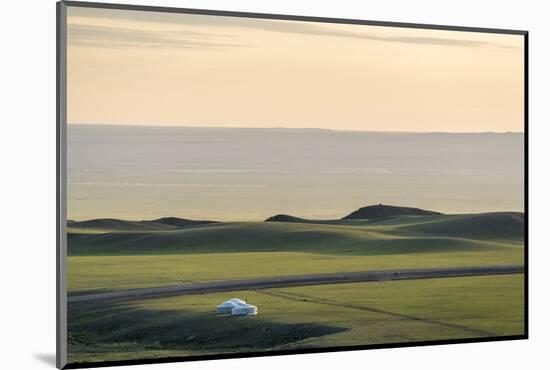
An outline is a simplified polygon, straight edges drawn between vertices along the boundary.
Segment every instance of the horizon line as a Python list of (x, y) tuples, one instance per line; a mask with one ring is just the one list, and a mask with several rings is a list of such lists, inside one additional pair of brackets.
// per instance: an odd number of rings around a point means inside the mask
[[(204, 217), (200, 218), (177, 216), (150, 216), (154, 218), (139, 218), (133, 219), (129, 218), (107, 217), (101, 217), (81, 219), (71, 217), (67, 217), (65, 221), (74, 222), (82, 222), (102, 220), (111, 220), (135, 222), (154, 222), (166, 218), (174, 218), (191, 221), (205, 221), (215, 223), (249, 223), (268, 222), (267, 219), (280, 215), (295, 217), (308, 221), (337, 221), (342, 220), (344, 216), (340, 218), (325, 219), (309, 218), (298, 216), (291, 214), (277, 214), (270, 216), (265, 217), (267, 218), (249, 219), (229, 219)], [(474, 215), (479, 215), (499, 213), (521, 213), (525, 214), (525, 209), (521, 210), (511, 210), (501, 211), (493, 210), (478, 212), (441, 213), (439, 216), (451, 216)]]
[(235, 126), (203, 126), (158, 124), (131, 124), (109, 123), (83, 123), (67, 122), (67, 126), (71, 125), (86, 126), (106, 126), (129, 127), (160, 128), (176, 128), (199, 129), (229, 129), (272, 130), (307, 130), (324, 131), (347, 132), (376, 133), (396, 133), (405, 134), (409, 133), (422, 134), (524, 134), (524, 131), (426, 131), (392, 130), (371, 130), (349, 129), (327, 128), (305, 127), (287, 127), (281, 126), (259, 127)]

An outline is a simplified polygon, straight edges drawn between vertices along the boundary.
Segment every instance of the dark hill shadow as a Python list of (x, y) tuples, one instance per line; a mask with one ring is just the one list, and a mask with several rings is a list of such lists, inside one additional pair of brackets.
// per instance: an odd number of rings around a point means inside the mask
[(150, 350), (194, 351), (214, 353), (240, 351), (262, 351), (311, 338), (334, 334), (348, 330), (347, 328), (309, 323), (290, 324), (266, 320), (260, 316), (240, 317), (213, 313), (202, 313), (173, 310), (150, 310), (124, 304), (118, 304), (106, 306), (96, 306), (88, 304), (73, 304), (69, 306), (68, 329), (69, 352), (74, 355), (105, 352), (134, 353), (139, 357), (139, 351)]

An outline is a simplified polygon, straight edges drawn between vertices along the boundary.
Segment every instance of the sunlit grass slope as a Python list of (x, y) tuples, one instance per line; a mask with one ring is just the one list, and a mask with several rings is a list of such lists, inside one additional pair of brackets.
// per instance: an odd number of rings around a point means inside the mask
[[(69, 236), (68, 281), (70, 292), (97, 291), (178, 284), (199, 281), (221, 280), (267, 276), (380, 269), (514, 264), (523, 264), (523, 216), (517, 213), (494, 213), (477, 215), (422, 216), (402, 216), (369, 221), (352, 220), (354, 224), (323, 224), (284, 222), (224, 223), (184, 227), (167, 230), (151, 231), (149, 224), (136, 231), (128, 232), (126, 224), (117, 224), (119, 231), (98, 233), (96, 226), (88, 233), (81, 227)], [(71, 232), (74, 226), (68, 225)]]
[(151, 231), (144, 227), (146, 231), (132, 232), (125, 230), (118, 232), (96, 233), (96, 227), (87, 235), (81, 227), (78, 234), (73, 233), (74, 227), (69, 226), (69, 255), (115, 255), (234, 252), (292, 251), (339, 254), (375, 255), (393, 253), (408, 253), (441, 251), (463, 249), (478, 250), (489, 249), (499, 246), (519, 244), (523, 238), (523, 219), (519, 213), (494, 213), (478, 215), (399, 217), (351, 225), (274, 222), (226, 223), (211, 224), (160, 231)]

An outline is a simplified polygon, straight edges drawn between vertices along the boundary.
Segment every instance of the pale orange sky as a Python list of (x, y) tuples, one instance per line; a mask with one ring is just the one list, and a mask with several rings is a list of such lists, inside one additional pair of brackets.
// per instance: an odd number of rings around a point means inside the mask
[(68, 122), (76, 123), (187, 126), (320, 128), (353, 130), (477, 132), (482, 131), (523, 131), (523, 36), (434, 30), (429, 30), (195, 15), (68, 7)]

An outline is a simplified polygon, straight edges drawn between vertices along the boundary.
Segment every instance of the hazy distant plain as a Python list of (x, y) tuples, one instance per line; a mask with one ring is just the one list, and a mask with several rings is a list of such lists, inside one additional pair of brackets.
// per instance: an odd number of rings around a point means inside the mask
[(68, 218), (79, 220), (106, 217), (125, 219), (148, 219), (165, 216), (223, 220), (260, 220), (278, 213), (287, 213), (310, 218), (338, 218), (366, 204), (383, 203), (418, 207), (451, 213), (461, 213), (497, 211), (523, 211), (523, 133), (387, 133), (299, 129), (269, 129), (150, 127), (69, 124), (68, 129)]

